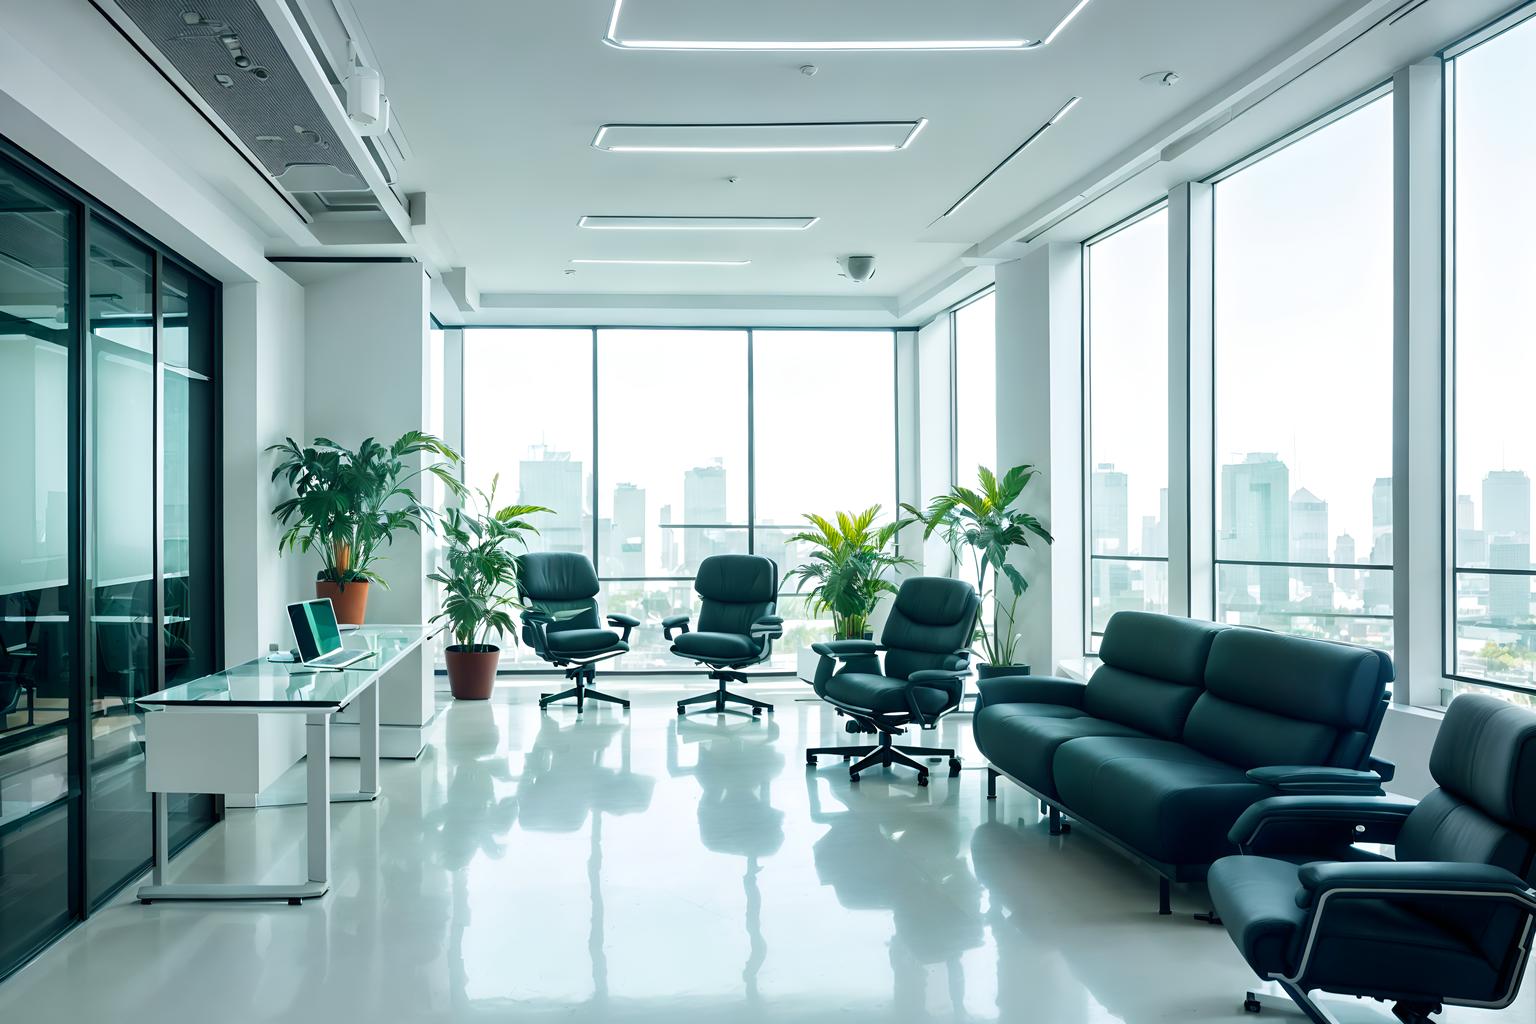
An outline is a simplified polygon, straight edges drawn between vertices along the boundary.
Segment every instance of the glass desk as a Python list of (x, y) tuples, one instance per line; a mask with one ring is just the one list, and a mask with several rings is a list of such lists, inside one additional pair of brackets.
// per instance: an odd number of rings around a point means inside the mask
[[(324, 895), (329, 886), (331, 802), (372, 801), (379, 794), (379, 678), (437, 633), (439, 628), (417, 625), (374, 625), (343, 633), (344, 648), (370, 652), (370, 657), (343, 669), (313, 669), (299, 663), (254, 660), (138, 698), (138, 706), (155, 715), (197, 714), (261, 715), (280, 714), (305, 716), (308, 881), (290, 884), (183, 884), (165, 882), (169, 859), (167, 792), (151, 783), (155, 831), (152, 880), (136, 894), (143, 904), (159, 900), (286, 900), (291, 904)], [(237, 756), (211, 729), (163, 730), (146, 720), (146, 753), (152, 761), (187, 765), (194, 774), (199, 762), (211, 763)], [(357, 792), (331, 793), (329, 773), (331, 720), (335, 714), (356, 703), (360, 722), (360, 786)]]

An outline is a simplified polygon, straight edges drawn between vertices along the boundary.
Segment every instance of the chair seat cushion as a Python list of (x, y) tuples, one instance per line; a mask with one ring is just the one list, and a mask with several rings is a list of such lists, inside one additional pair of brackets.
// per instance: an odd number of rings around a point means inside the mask
[(548, 633), (548, 645), (552, 652), (562, 654), (591, 654), (607, 651), (622, 644), (620, 637), (616, 632), (604, 629), (572, 629)]
[(698, 631), (684, 633), (674, 638), (673, 649), (678, 654), (707, 661), (714, 659), (727, 662), (753, 659), (760, 654), (761, 648), (751, 637), (737, 634)]
[(872, 673), (844, 672), (831, 677), (824, 686), (825, 696), (839, 704), (879, 714), (910, 711), (906, 692), (910, 688), (921, 711), (926, 715), (937, 714), (949, 708), (954, 701), (946, 690), (910, 684), (906, 681)]
[(1254, 856), (1227, 856), (1211, 866), (1207, 879), (1213, 907), (1248, 965), (1261, 977), (1277, 974), (1290, 975), (1293, 971), (1298, 939), (1309, 912), (1296, 905), (1298, 865), (1286, 861)]
[(1079, 708), (1053, 704), (1000, 704), (982, 708), (973, 718), (973, 730), (978, 747), (993, 766), (1047, 798), (1058, 797), (1052, 774), (1053, 759), (1059, 747), (1068, 741), (1091, 736), (1139, 737), (1144, 735), (1127, 726), (1094, 717)]
[(1256, 801), (1276, 794), (1272, 788), (1248, 780), (1244, 771), (1172, 741), (1148, 738), (1099, 736), (1063, 742), (1053, 758), (1052, 775), (1064, 806), (1153, 860), (1172, 865), (1207, 865), (1236, 850), (1226, 835), (1242, 811)]

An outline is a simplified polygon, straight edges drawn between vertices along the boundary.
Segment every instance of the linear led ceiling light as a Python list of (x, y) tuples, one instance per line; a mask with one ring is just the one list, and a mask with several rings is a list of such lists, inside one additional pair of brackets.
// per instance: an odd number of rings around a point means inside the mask
[(621, 49), (703, 51), (925, 51), (1002, 50), (1034, 50), (1050, 45), (1092, 0), (1079, 0), (1056, 26), (1042, 39), (1022, 38), (894, 39), (811, 39), (785, 40), (712, 39), (658, 39), (628, 38), (621, 34), (620, 23), (624, 0), (615, 0), (604, 43)]
[(1074, 96), (1047, 121), (1040, 126), (1017, 147), (967, 191), (942, 216), (947, 217), (959, 210), (965, 204), (996, 174), (1006, 165), (1037, 141), (1053, 126), (1061, 121), (1080, 101), (1080, 97)]
[(578, 221), (580, 228), (607, 230), (644, 230), (795, 231), (808, 229), (818, 221), (818, 217), (703, 216), (625, 216), (585, 215)]
[(739, 267), (750, 265), (751, 260), (666, 259), (627, 258), (572, 258), (569, 263), (583, 265), (667, 266), (682, 267)]
[(731, 154), (892, 152), (907, 148), (927, 124), (926, 118), (913, 121), (722, 124), (606, 124), (600, 127), (591, 143), (594, 148), (617, 153)]

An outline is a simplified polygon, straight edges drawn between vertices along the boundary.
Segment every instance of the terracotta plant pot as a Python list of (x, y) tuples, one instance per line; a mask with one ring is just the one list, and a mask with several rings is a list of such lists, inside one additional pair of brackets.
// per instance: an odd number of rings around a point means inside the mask
[(364, 623), (370, 584), (365, 581), (348, 582), (344, 588), (335, 582), (317, 581), (316, 588), (317, 598), (331, 598), (338, 623), (344, 625), (360, 625)]
[(975, 665), (978, 679), (987, 679), (1014, 676), (1024, 676), (1032, 673), (1029, 665), (995, 665), (984, 662), (980, 662)]
[(451, 692), (456, 700), (487, 700), (492, 694), (499, 662), (500, 648), (492, 645), (455, 645), (447, 646), (445, 653), (446, 666)]

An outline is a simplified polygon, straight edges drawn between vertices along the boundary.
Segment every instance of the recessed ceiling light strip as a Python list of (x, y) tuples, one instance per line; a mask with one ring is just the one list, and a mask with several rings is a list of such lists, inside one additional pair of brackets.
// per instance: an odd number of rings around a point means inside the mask
[(909, 147), (927, 124), (925, 117), (912, 121), (745, 123), (613, 123), (600, 126), (590, 145), (594, 148), (615, 153), (690, 154), (852, 153), (894, 152)]
[(947, 217), (953, 214), (971, 199), (985, 184), (1009, 163), (1037, 141), (1052, 127), (1070, 113), (1082, 99), (1074, 96), (1065, 104), (1048, 120), (1040, 126), (1017, 147), (958, 199), (942, 216)]
[(740, 267), (750, 265), (750, 260), (665, 259), (634, 258), (573, 258), (569, 262), (573, 264), (586, 265), (662, 266), (685, 267), (691, 266), (708, 267)]
[(615, 0), (604, 42), (617, 48), (647, 50), (720, 51), (893, 51), (1034, 50), (1050, 45), (1092, 0), (1080, 0), (1043, 40), (1024, 38), (895, 40), (699, 40), (625, 39), (619, 35), (619, 24), (624, 0)]
[(819, 221), (820, 217), (736, 216), (669, 216), (644, 215), (640, 216), (584, 215), (578, 222), (578, 227), (599, 230), (645, 230), (792, 231), (806, 230)]

